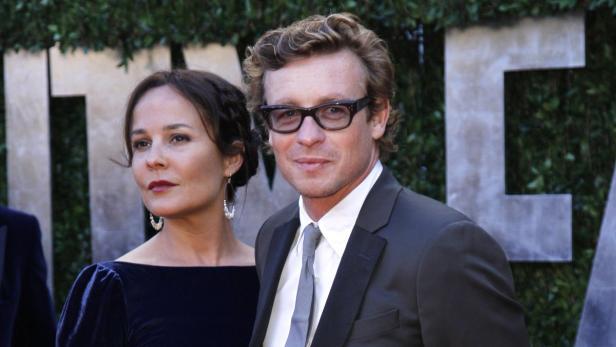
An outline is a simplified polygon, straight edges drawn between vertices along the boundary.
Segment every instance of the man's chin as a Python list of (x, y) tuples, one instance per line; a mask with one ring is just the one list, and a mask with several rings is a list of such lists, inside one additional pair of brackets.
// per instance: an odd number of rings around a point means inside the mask
[(314, 199), (318, 199), (327, 198), (333, 196), (337, 191), (334, 189), (326, 187), (319, 187), (312, 185), (307, 184), (300, 187), (295, 187), (298, 192), (303, 198)]

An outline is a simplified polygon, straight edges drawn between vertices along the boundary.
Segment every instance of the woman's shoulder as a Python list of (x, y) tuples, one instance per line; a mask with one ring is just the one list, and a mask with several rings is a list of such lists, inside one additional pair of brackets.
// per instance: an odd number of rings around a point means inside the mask
[(75, 285), (79, 282), (88, 281), (88, 282), (93, 281), (97, 284), (104, 284), (117, 281), (121, 283), (120, 271), (121, 273), (121, 264), (117, 262), (113, 261), (104, 261), (85, 266), (80, 272), (75, 281)]
[(91, 264), (83, 268), (75, 280), (69, 292), (65, 303), (64, 310), (72, 308), (79, 310), (84, 308), (81, 306), (93, 306), (104, 305), (110, 301), (117, 304), (125, 305), (124, 281), (121, 275), (121, 264), (113, 261), (109, 261)]
[(113, 346), (120, 345), (126, 335), (126, 303), (122, 280), (117, 270), (117, 264), (113, 262), (102, 262), (87, 266), (81, 271), (70, 290), (62, 311), (57, 332), (57, 341), (59, 346)]
[(115, 262), (101, 262), (89, 265), (83, 268), (74, 282), (68, 296), (67, 301), (78, 297), (81, 302), (85, 301), (98, 300), (99, 298), (109, 298), (109, 293), (113, 292), (121, 296), (123, 284), (120, 274), (119, 264)]

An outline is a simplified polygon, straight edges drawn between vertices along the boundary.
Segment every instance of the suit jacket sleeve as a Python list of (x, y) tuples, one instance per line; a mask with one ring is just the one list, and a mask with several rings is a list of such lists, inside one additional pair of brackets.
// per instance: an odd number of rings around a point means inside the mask
[(423, 256), (417, 276), (417, 296), (421, 321), (422, 338), (425, 346), (529, 346), (522, 307), (514, 300), (513, 281), (509, 265), (501, 248), (490, 236), (472, 222), (460, 221), (448, 225)]
[[(21, 346), (53, 346), (55, 333), (55, 316), (47, 284), (47, 270), (41, 243), (41, 234), (37, 220), (33, 217), (28, 217), (22, 230), (12, 231), (22, 233), (29, 238), (25, 244), (28, 249), (26, 253), (27, 265), (23, 273), (22, 291), (15, 324), (14, 344)], [(32, 331), (35, 326), (35, 333)]]

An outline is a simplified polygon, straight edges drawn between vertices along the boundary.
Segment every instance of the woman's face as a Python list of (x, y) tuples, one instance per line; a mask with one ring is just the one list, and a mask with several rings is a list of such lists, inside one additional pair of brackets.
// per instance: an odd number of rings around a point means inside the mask
[(209, 137), (198, 113), (193, 105), (169, 86), (162, 86), (150, 90), (143, 95), (134, 109), (130, 136), (133, 153), (132, 171), (146, 207), (154, 214), (168, 218), (180, 218), (203, 212), (209, 208), (222, 209), (225, 180), (238, 169), (239, 155), (234, 157), (223, 157), (215, 144)]

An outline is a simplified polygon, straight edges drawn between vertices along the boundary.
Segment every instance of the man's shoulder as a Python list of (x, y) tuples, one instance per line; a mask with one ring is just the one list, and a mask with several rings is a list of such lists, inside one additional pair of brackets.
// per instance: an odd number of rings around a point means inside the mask
[(482, 228), (463, 213), (436, 200), (409, 190), (405, 188), (399, 195), (388, 225), (380, 235), (401, 245), (413, 245), (420, 254), (432, 248), (452, 243), (456, 244), (462, 249), (460, 242), (469, 242), (475, 246), (480, 245), (486, 249), (495, 250), (500, 258), (504, 258), (504, 252), (495, 240)]
[(0, 206), (0, 224), (19, 223), (31, 223), (36, 219), (33, 215), (20, 211), (9, 208), (4, 206)]
[(297, 201), (294, 201), (274, 214), (265, 221), (258, 232), (255, 242), (255, 256), (258, 270), (261, 277), (262, 267), (265, 261), (265, 258), (269, 251), (269, 248), (272, 242), (276, 230), (290, 223), (295, 223), (299, 226), (299, 216), (298, 218), (299, 209)]
[(266, 220), (263, 224), (261, 228), (261, 233), (267, 233), (271, 232), (280, 226), (287, 223), (295, 218), (298, 218), (299, 209), (297, 199), (291, 203), (276, 212)]
[(390, 170), (385, 167), (378, 180), (374, 185), (363, 204), (357, 223), (369, 230), (377, 230), (388, 225), (386, 229), (402, 227), (406, 229), (417, 227), (423, 230), (432, 230), (440, 225), (444, 225), (461, 220), (470, 221), (465, 215), (441, 202), (429, 197), (415, 192), (401, 185)]
[(40, 233), (38, 226), (38, 222), (35, 216), (19, 211), (2, 206), (0, 206), (0, 228), (6, 226), (13, 238), (16, 237), (23, 238), (27, 236), (28, 239), (39, 237)]
[(461, 212), (441, 202), (427, 196), (417, 193), (405, 188), (401, 191), (393, 208), (390, 220), (387, 228), (391, 230), (404, 230), (405, 232), (396, 232), (390, 235), (395, 237), (410, 238), (416, 241), (423, 239), (427, 242), (442, 235), (442, 233), (446, 233), (450, 226), (462, 223), (476, 226), (472, 220)]
[(405, 188), (404, 188), (399, 195), (397, 203), (395, 208), (401, 210), (402, 214), (399, 215), (421, 220), (427, 219), (437, 223), (441, 222), (446, 224), (459, 221), (471, 221), (468, 217), (461, 212), (451, 207), (440, 201)]

